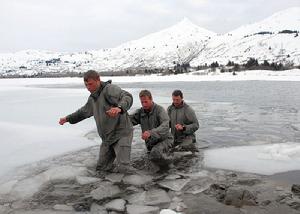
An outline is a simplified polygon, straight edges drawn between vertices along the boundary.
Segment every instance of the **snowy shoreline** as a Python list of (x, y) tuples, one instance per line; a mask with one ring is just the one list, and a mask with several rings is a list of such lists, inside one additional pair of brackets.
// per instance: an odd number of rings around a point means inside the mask
[[(258, 70), (251, 70), (239, 72), (235, 73), (238, 75), (232, 75), (232, 73), (222, 73), (218, 72), (212, 73), (205, 73), (202, 71), (197, 71), (189, 73), (173, 75), (166, 75), (164, 76), (156, 74), (150, 75), (123, 76), (103, 76), (102, 79), (103, 81), (110, 79), (116, 83), (126, 83), (130, 82), (134, 83), (143, 82), (191, 82), (214, 81), (300, 81), (300, 69), (293, 69), (291, 70), (280, 71)], [(48, 84), (82, 84), (82, 78), (76, 77), (63, 77), (61, 78), (24, 78), (0, 79), (1, 86), (9, 86), (13, 85), (26, 86)], [(29, 85), (28, 80), (30, 83)]]

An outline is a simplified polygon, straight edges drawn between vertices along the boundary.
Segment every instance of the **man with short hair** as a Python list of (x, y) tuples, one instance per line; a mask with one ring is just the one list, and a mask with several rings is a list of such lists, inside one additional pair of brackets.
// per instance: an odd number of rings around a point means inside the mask
[(153, 163), (161, 168), (167, 168), (172, 164), (172, 159), (169, 155), (170, 150), (173, 145), (173, 139), (172, 135), (169, 130), (169, 118), (165, 109), (161, 106), (153, 102), (152, 95), (150, 91), (146, 90), (142, 90), (139, 94), (140, 101), (142, 106), (141, 108), (136, 110), (134, 114), (130, 115), (130, 118), (134, 126), (135, 125), (141, 124), (142, 134), (141, 138), (145, 141), (147, 149), (149, 153), (149, 158)]
[(100, 147), (99, 157), (96, 169), (100, 171), (108, 171), (112, 170), (114, 161), (116, 158), (116, 166), (115, 171), (125, 173), (132, 169), (130, 166), (130, 158), (131, 146), (133, 135), (133, 128), (127, 111), (132, 106), (133, 100), (132, 95), (128, 92), (113, 84), (110, 81), (106, 82), (102, 82), (98, 73), (93, 70), (89, 70), (84, 75), (84, 83), (87, 89), (90, 93), (86, 104), (75, 112), (59, 120), (59, 124), (62, 125), (67, 122), (74, 124), (92, 116), (94, 117), (96, 123), (99, 136), (102, 138), (102, 143)]
[(175, 148), (179, 148), (181, 150), (186, 150), (197, 151), (195, 144), (196, 142), (195, 132), (199, 129), (199, 124), (196, 115), (194, 111), (183, 99), (183, 95), (182, 91), (178, 90), (174, 90), (172, 94), (172, 104), (167, 109), (170, 120), (171, 133), (173, 134), (174, 140), (174, 144)]

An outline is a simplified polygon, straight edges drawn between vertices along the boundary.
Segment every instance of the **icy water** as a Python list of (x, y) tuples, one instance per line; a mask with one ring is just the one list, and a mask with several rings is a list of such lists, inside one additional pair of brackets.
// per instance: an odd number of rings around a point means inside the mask
[[(300, 86), (298, 82), (247, 81), (233, 82), (215, 81), (217, 82), (180, 82), (158, 83), (116, 83), (133, 94), (134, 100), (132, 111), (140, 106), (138, 94), (141, 89), (148, 89), (152, 92), (155, 102), (167, 107), (171, 102), (171, 94), (174, 89), (181, 89), (184, 94), (184, 98), (195, 110), (200, 123), (200, 128), (196, 133), (199, 144), (208, 145), (212, 148), (246, 145), (256, 145), (269, 143), (300, 142), (300, 120), (298, 112), (300, 105)], [(74, 111), (86, 103), (88, 93), (81, 84), (75, 85), (68, 85), (45, 85), (7, 90), (1, 89), (0, 94), (0, 175), (11, 168), (52, 156), (98, 144), (100, 142), (91, 142), (85, 138), (85, 134), (96, 128), (92, 118), (75, 125), (58, 126), (58, 118)], [(134, 137), (134, 143), (141, 141), (138, 126)]]
[[(134, 97), (134, 104), (132, 109), (136, 109), (140, 106), (138, 98), (138, 94), (141, 89), (148, 89), (152, 92), (155, 102), (167, 107), (171, 102), (171, 94), (174, 89), (179, 89), (183, 91), (185, 101), (193, 107), (200, 122), (200, 128), (197, 132), (197, 136), (199, 141), (214, 147), (225, 146), (232, 146), (267, 143), (296, 142), (300, 140), (300, 116), (298, 112), (300, 108), (300, 95), (299, 97), (300, 86), (299, 82), (262, 81), (245, 81), (235, 82), (217, 81), (215, 82), (181, 82), (159, 83), (115, 83), (132, 93)], [(55, 85), (58, 94), (57, 88), (70, 89), (84, 88), (82, 85)], [(66, 104), (64, 108), (70, 109), (77, 108), (74, 104), (80, 101), (71, 98), (70, 103), (65, 99)], [(60, 96), (56, 98), (59, 103), (60, 99)], [(42, 88), (48, 88), (45, 84)]]
[(165, 106), (169, 105), (171, 101), (171, 94), (174, 89), (182, 89), (186, 102), (190, 104), (195, 110), (200, 123), (200, 128), (197, 132), (197, 136), (199, 141), (210, 145), (214, 147), (244, 145), (266, 143), (277, 143), (293, 141), (299, 141), (300, 137), (300, 119), (298, 111), (300, 106), (300, 99), (299, 92), (300, 86), (298, 82), (282, 82), (260, 81), (243, 81), (239, 82), (187, 82), (165, 83), (149, 83), (127, 84), (121, 86), (134, 89), (139, 88), (144, 88), (149, 89), (153, 92), (154, 98), (159, 94), (160, 98), (159, 103)]

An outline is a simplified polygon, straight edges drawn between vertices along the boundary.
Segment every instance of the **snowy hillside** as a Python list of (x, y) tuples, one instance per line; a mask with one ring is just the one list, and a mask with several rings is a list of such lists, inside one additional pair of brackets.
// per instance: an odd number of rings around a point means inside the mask
[(266, 60), (270, 62), (294, 63), (296, 65), (300, 65), (300, 7), (295, 7), (277, 13), (257, 23), (243, 26), (235, 30), (223, 35), (218, 35), (202, 28), (194, 24), (186, 18), (173, 26), (155, 33), (150, 34), (140, 39), (128, 42), (114, 48), (91, 51), (71, 53), (57, 53), (31, 50), (27, 51), (22, 51), (12, 54), (0, 54), (0, 76), (15, 75), (44, 75), (48, 73), (60, 75), (70, 75), (92, 69), (100, 71), (120, 71), (129, 70), (131, 71), (152, 68), (173, 68), (176, 63), (183, 64), (191, 61), (190, 65), (195, 66), (209, 64), (216, 61), (220, 64), (226, 64), (229, 60), (238, 63), (245, 63), (250, 57), (254, 57), (261, 61)]
[(300, 28), (300, 7), (292, 8), (276, 13), (270, 17), (260, 22), (249, 25), (243, 26), (235, 30), (223, 35), (218, 35), (211, 40), (207, 45), (205, 50), (200, 54), (198, 58), (193, 61), (191, 65), (195, 65), (207, 63), (209, 64), (215, 61), (217, 61), (222, 64), (226, 64), (230, 60), (239, 63), (243, 63), (251, 57), (254, 57), (261, 61), (266, 60), (270, 62), (280, 62), (287, 63), (292, 62), (297, 65), (300, 65), (300, 38), (299, 34)]
[(270, 32), (277, 33), (283, 30), (295, 30), (299, 31), (300, 23), (300, 7), (294, 7), (276, 13), (269, 17), (257, 23), (255, 23), (243, 26), (233, 31), (229, 32), (229, 34), (236, 35), (241, 35), (241, 36), (254, 34), (256, 33), (265, 31), (266, 32)]
[(148, 67), (155, 68), (170, 67), (174, 66), (174, 62), (181, 62), (185, 60), (185, 58), (203, 48), (206, 43), (216, 34), (195, 25), (186, 18), (184, 18), (181, 22), (171, 27), (156, 33), (151, 34), (138, 40), (128, 42), (118, 47), (111, 50), (107, 56), (108, 60), (104, 62), (104, 67), (113, 69), (114, 65), (121, 68)]
[(54, 53), (42, 51), (23, 51), (12, 54), (4, 54), (0, 55), (0, 73), (8, 75), (19, 74), (19, 75), (28, 74), (37, 74), (50, 72), (55, 73), (82, 72), (88, 69), (95, 69), (99, 71), (123, 70), (133, 68), (150, 68), (173, 67), (175, 62), (180, 62), (185, 60), (185, 58), (192, 54), (198, 54), (198, 50), (202, 49), (209, 39), (213, 37), (215, 33), (209, 31), (199, 27), (190, 22), (186, 17), (182, 21), (171, 27), (156, 33), (151, 34), (138, 40), (128, 42), (112, 49), (104, 49), (97, 51), (93, 51), (78, 53)]

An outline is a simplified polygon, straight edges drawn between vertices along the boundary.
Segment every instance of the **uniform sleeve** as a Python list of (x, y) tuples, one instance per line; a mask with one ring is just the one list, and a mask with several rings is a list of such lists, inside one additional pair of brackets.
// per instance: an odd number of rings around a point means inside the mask
[(139, 110), (136, 110), (133, 114), (129, 115), (131, 121), (133, 125), (134, 126), (140, 124), (140, 112), (139, 111), (141, 110), (137, 109)]
[(90, 104), (91, 100), (92, 99), (88, 99), (87, 103), (82, 107), (73, 113), (69, 115), (66, 117), (68, 122), (71, 124), (74, 124), (79, 122), (83, 120), (92, 116), (93, 116), (93, 112), (91, 102)]
[(155, 128), (150, 130), (151, 136), (158, 139), (167, 137), (169, 133), (169, 118), (167, 113), (161, 106), (158, 110), (158, 114), (157, 116), (160, 124), (159, 126)]
[(105, 97), (112, 105), (116, 107), (120, 107), (122, 111), (122, 113), (126, 112), (129, 110), (133, 103), (133, 99), (132, 95), (128, 92), (124, 90), (122, 90), (119, 86), (111, 84), (107, 86), (106, 87), (106, 92), (104, 95)]
[(199, 129), (199, 123), (195, 113), (193, 109), (189, 107), (188, 109), (187, 107), (186, 115), (187, 119), (191, 122), (188, 124), (184, 124), (185, 128), (186, 129), (182, 132), (184, 133), (190, 135), (188, 134), (193, 134), (195, 132)]

